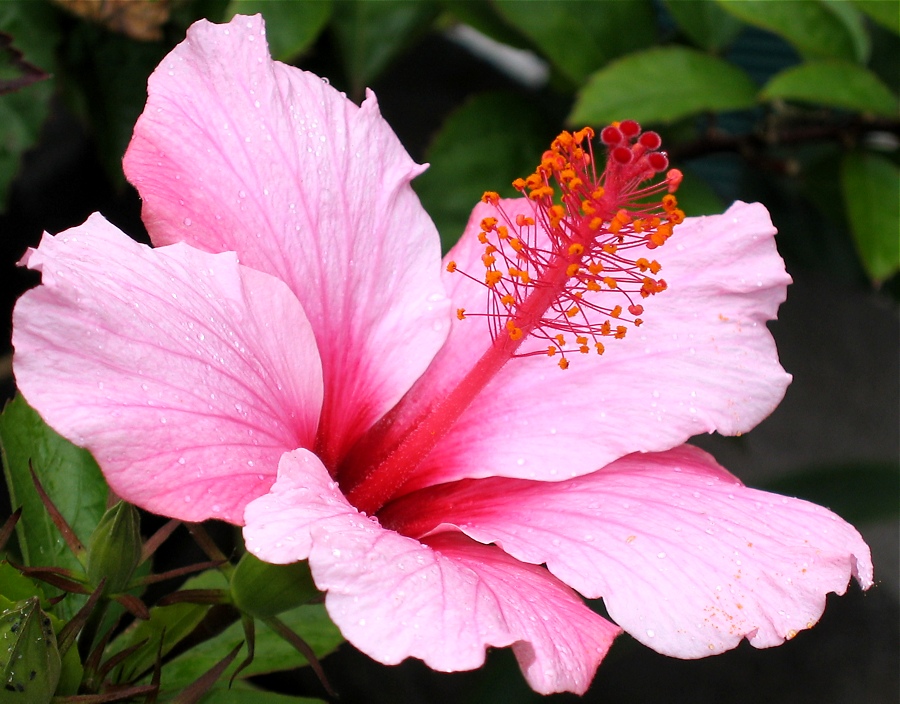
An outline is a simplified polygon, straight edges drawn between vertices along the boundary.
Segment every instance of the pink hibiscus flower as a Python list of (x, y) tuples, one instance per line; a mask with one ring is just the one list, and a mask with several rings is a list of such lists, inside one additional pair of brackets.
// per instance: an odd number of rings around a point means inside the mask
[[(705, 453), (682, 443), (697, 432), (747, 432), (777, 405), (788, 382), (767, 329), (790, 281), (773, 244), (774, 229), (763, 206), (737, 203), (725, 215), (684, 220), (673, 198), (638, 207), (636, 182), (668, 167), (656, 136), (629, 122), (602, 132), (611, 163), (600, 177), (593, 174), (588, 132), (562, 136), (544, 156), (543, 171), (517, 184), (526, 198), (503, 200), (487, 193), (454, 251), (441, 263), (437, 233), (408, 184), (419, 172), (379, 114), (373, 94), (359, 108), (316, 76), (270, 60), (261, 19), (240, 17), (223, 26), (199, 21), (150, 78), (149, 99), (125, 159), (125, 171), (144, 199), (144, 219), (156, 249), (137, 244), (98, 215), (28, 251), (23, 262), (42, 273), (42, 285), (23, 296), (14, 313), (15, 372), (22, 392), (56, 430), (94, 453), (114, 491), (150, 511), (191, 521), (215, 518), (242, 525), (249, 550), (277, 564), (308, 559), (331, 616), (351, 643), (385, 664), (415, 657), (444, 672), (479, 667), (489, 646), (512, 646), (529, 683), (538, 692), (586, 691), (601, 659), (622, 629), (658, 652), (687, 659), (719, 653), (747, 638), (756, 647), (775, 646), (818, 620), (828, 592), (844, 593), (853, 574), (865, 589), (873, 582), (869, 550), (853, 528), (820, 506), (747, 488)], [(580, 597), (603, 598), (615, 625), (585, 607)], [(677, 186), (678, 173), (670, 172), (656, 192)], [(563, 195), (554, 207), (549, 187)]]

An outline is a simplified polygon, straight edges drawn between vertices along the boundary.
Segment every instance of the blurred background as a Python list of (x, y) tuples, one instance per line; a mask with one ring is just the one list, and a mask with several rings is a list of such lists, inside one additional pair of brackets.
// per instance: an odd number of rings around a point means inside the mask
[[(448, 247), (454, 243), (479, 195), (488, 188), (512, 196), (510, 181), (531, 171), (558, 130), (631, 118), (660, 132), (672, 163), (687, 175), (678, 201), (689, 216), (721, 212), (735, 199), (764, 202), (779, 230), (778, 247), (794, 280), (773, 330), (784, 367), (795, 376), (782, 405), (759, 428), (740, 438), (703, 437), (695, 440), (749, 485), (795, 495), (827, 505), (859, 528), (874, 550), (877, 585), (865, 595), (853, 584), (847, 597), (831, 597), (821, 624), (779, 648), (760, 652), (746, 645), (716, 658), (687, 662), (663, 658), (623, 636), (617, 641), (586, 696), (551, 695), (550, 702), (897, 702), (900, 665), (898, 543), (900, 420), (900, 169), (900, 116), (900, 3), (893, 0), (743, 2), (735, 0), (433, 0), (2, 0), (0, 8), (0, 281), (3, 335), (0, 350), (0, 383), (5, 400), (14, 396), (9, 328), (14, 301), (38, 279), (14, 265), (45, 230), (53, 233), (81, 223), (96, 210), (137, 239), (148, 241), (140, 219), (140, 201), (121, 173), (121, 158), (145, 101), (147, 76), (199, 17), (221, 22), (236, 13), (264, 13), (273, 56), (323, 76), (357, 102), (371, 86), (387, 119), (415, 160), (432, 166), (414, 185)], [(528, 690), (509, 651), (491, 653), (487, 667), (472, 673), (437, 675), (415, 661), (389, 669), (343, 645), (322, 663), (342, 702), (527, 702), (543, 700)], [(268, 674), (257, 682), (278, 691), (322, 697), (323, 692), (309, 671)]]

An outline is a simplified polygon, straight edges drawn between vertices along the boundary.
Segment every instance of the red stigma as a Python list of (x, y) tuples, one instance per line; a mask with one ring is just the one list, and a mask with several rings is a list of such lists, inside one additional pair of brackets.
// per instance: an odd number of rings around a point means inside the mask
[[(598, 176), (591, 143), (595, 133), (589, 127), (574, 133), (562, 132), (553, 142), (533, 174), (516, 180), (512, 185), (529, 200), (531, 213), (508, 216), (497, 193), (487, 192), (481, 200), (495, 208), (495, 216), (483, 218), (478, 239), (484, 246), (484, 279), (464, 273), (489, 289), (488, 307), (484, 313), (465, 312), (465, 317), (487, 316), (494, 341), (504, 337), (517, 344), (529, 335), (547, 342), (542, 352), (515, 352), (513, 356), (540, 354), (558, 356), (561, 369), (569, 367), (568, 354), (604, 353), (602, 338), (622, 339), (630, 326), (641, 326), (644, 307), (638, 302), (667, 289), (666, 281), (658, 276), (661, 267), (650, 252), (665, 243), (684, 216), (673, 194), (683, 178), (679, 170), (669, 170), (663, 179), (645, 187), (643, 183), (668, 169), (668, 157), (659, 150), (663, 142), (656, 132), (643, 132), (637, 122), (628, 120), (605, 127), (599, 137), (607, 152), (606, 166)], [(455, 262), (447, 268), (456, 272)]]

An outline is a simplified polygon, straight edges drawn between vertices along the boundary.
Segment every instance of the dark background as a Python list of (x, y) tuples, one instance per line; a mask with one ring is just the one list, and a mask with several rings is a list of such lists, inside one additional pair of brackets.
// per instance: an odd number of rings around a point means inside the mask
[[(720, 158), (694, 164), (726, 175), (719, 192), (765, 201), (789, 243), (781, 248), (795, 282), (773, 328), (783, 365), (795, 378), (781, 407), (757, 429), (742, 438), (705, 437), (696, 440), (751, 486), (775, 486), (826, 503), (804, 479), (806, 470), (854, 468), (885, 478), (883, 468), (896, 463), (898, 451), (900, 330), (894, 281), (879, 290), (865, 280), (850, 248), (837, 251), (838, 267), (803, 256), (804, 235), (796, 230), (825, 231), (831, 228), (809, 205), (791, 198), (778, 181), (746, 177)], [(863, 594), (854, 583), (844, 598), (831, 597), (820, 625), (778, 648), (759, 652), (745, 643), (728, 654), (699, 661), (678, 661), (660, 656), (622, 635), (600, 668), (591, 689), (583, 700), (567, 694), (548, 697), (552, 702), (773, 702), (896, 703), (900, 668), (898, 546), (897, 524), (892, 516), (863, 511), (851, 516), (874, 550), (877, 586)], [(98, 156), (97, 135), (58, 98), (36, 149), (28, 153), (13, 188), (8, 212), (0, 216), (0, 251), (3, 340), (0, 365), (4, 398), (13, 394), (9, 340), (11, 310), (17, 295), (37, 282), (36, 276), (13, 267), (28, 246), (36, 246), (43, 229), (54, 233), (82, 222), (92, 211), (100, 211), (123, 230), (146, 242), (135, 191), (112, 178)], [(439, 33), (427, 33), (373, 83), (383, 112), (415, 159), (424, 162), (429, 143), (447, 115), (470, 95), (485, 89), (505, 88), (521, 92), (522, 88)], [(344, 703), (413, 702), (524, 702), (542, 700), (527, 689), (509, 651), (491, 652), (487, 667), (473, 673), (438, 674), (413, 661), (392, 669), (373, 662), (346, 644), (324, 661), (325, 670)], [(341, 84), (332, 40), (325, 34), (301, 63)], [(324, 696), (314, 679), (306, 671), (266, 678), (266, 683), (287, 692)], [(898, 488), (895, 475), (888, 475), (884, 499), (896, 515)], [(751, 58), (762, 51), (751, 42), (767, 41), (751, 34), (742, 46)], [(844, 487), (852, 510), (855, 487), (851, 481)], [(550, 102), (546, 91), (528, 97)]]

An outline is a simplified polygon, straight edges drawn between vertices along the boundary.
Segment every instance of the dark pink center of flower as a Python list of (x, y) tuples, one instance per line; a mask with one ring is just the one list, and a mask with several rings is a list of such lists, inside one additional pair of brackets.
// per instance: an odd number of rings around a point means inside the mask
[[(597, 175), (591, 146), (592, 128), (558, 135), (533, 174), (512, 184), (530, 202), (530, 214), (508, 215), (497, 193), (486, 192), (481, 200), (496, 211), (482, 220), (479, 241), (483, 246), (484, 275), (461, 271), (452, 260), (446, 268), (481, 283), (489, 293), (484, 311), (457, 310), (457, 318), (487, 317), (493, 344), (449, 395), (411, 424), (399, 440), (381, 441), (383, 424), (372, 429), (340, 469), (337, 476), (348, 499), (360, 510), (372, 514), (393, 498), (428, 453), (500, 369), (513, 357), (540, 354), (557, 358), (560, 369), (568, 369), (571, 355), (605, 352), (604, 339), (624, 339), (629, 326), (641, 326), (642, 300), (666, 289), (666, 281), (657, 276), (662, 266), (649, 256), (652, 250), (664, 244), (684, 217), (673, 194), (682, 180), (681, 172), (671, 168), (662, 181), (642, 188), (644, 182), (669, 168), (657, 133), (643, 132), (635, 121), (625, 121), (605, 127), (599, 136), (607, 151), (606, 169)], [(519, 352), (522, 343), (530, 337), (545, 341), (543, 350)], [(390, 415), (399, 418), (403, 399)]]

